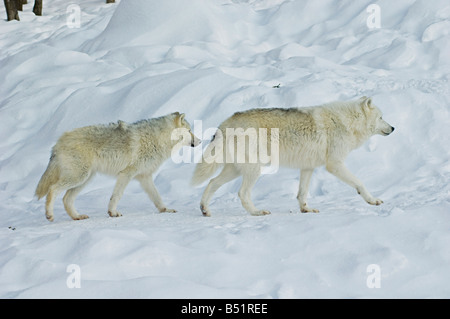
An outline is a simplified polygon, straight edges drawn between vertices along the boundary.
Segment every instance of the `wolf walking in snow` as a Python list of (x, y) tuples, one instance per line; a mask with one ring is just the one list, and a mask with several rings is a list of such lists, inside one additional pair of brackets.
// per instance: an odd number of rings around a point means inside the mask
[[(184, 119), (185, 115), (177, 112), (162, 117), (145, 120), (130, 124), (121, 121), (107, 125), (96, 125), (79, 128), (63, 134), (53, 148), (49, 164), (36, 189), (36, 195), (39, 199), (47, 195), (46, 202), (46, 216), (48, 220), (54, 221), (53, 207), (56, 196), (63, 190), (67, 190), (63, 200), (65, 209), (70, 217), (75, 220), (88, 218), (88, 215), (79, 215), (74, 206), (75, 198), (96, 172), (117, 176), (117, 181), (108, 206), (108, 214), (112, 217), (117, 217), (122, 215), (115, 209), (128, 183), (134, 178), (138, 180), (143, 188), (160, 212), (175, 212), (175, 210), (166, 208), (153, 182), (152, 175), (164, 161), (170, 157), (174, 147), (190, 146), (194, 147), (201, 143), (199, 139), (192, 134), (189, 123)], [(182, 131), (174, 139), (174, 132), (178, 129)]]
[[(253, 109), (243, 112), (237, 112), (220, 125), (213, 139), (203, 153), (203, 160), (197, 164), (192, 181), (192, 185), (197, 185), (209, 179), (220, 166), (224, 166), (220, 174), (209, 182), (202, 196), (200, 206), (203, 215), (207, 216), (211, 215), (208, 205), (215, 191), (224, 184), (242, 175), (242, 184), (238, 194), (245, 209), (252, 215), (267, 215), (270, 211), (257, 209), (251, 201), (251, 190), (261, 173), (262, 162), (257, 160), (253, 162), (225, 161), (221, 157), (229, 158), (227, 152), (235, 151), (225, 139), (227, 129), (241, 127), (241, 131), (253, 128), (255, 133), (263, 129), (270, 130), (278, 127), (277, 146), (279, 153), (279, 165), (300, 169), (300, 178), (299, 189), (297, 198), (302, 212), (318, 212), (318, 210), (309, 207), (306, 202), (311, 175), (316, 167), (325, 165), (327, 170), (344, 182), (356, 189), (366, 202), (372, 205), (380, 205), (383, 201), (371, 195), (364, 185), (345, 167), (344, 160), (350, 151), (359, 147), (371, 136), (377, 134), (386, 136), (394, 132), (394, 127), (383, 120), (381, 112), (372, 102), (371, 98), (363, 97), (357, 100), (342, 102), (336, 102), (316, 107), (298, 108), (281, 108)], [(244, 157), (248, 159), (250, 154), (246, 147)]]

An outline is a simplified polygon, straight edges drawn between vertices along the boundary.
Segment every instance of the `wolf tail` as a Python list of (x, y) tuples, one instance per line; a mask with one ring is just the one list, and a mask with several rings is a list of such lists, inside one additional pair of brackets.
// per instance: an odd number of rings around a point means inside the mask
[[(223, 137), (219, 129), (214, 136), (210, 143), (206, 148), (203, 154), (201, 162), (197, 164), (192, 179), (191, 183), (193, 186), (198, 185), (205, 181), (213, 175), (217, 170), (217, 169), (223, 165), (223, 151)], [(212, 151), (214, 154), (212, 155)]]
[(38, 198), (38, 200), (47, 195), (51, 186), (57, 182), (59, 178), (59, 170), (57, 166), (55, 158), (55, 154), (52, 154), (48, 165), (46, 170), (42, 176), (38, 184), (36, 189), (35, 194)]

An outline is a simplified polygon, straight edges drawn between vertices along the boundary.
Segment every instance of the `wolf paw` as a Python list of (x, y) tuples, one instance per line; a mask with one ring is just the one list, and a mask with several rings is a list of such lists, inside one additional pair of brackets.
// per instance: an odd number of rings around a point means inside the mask
[(174, 213), (178, 212), (174, 209), (162, 208), (164, 209), (160, 209), (160, 213), (168, 212), (169, 213)]
[(317, 209), (315, 209), (307, 207), (302, 207), (301, 210), (302, 213), (308, 213), (310, 212), (315, 213), (319, 213), (319, 210)]
[(202, 211), (203, 216), (210, 217), (211, 215), (210, 211), (202, 204), (200, 206), (201, 213)]
[(266, 210), (261, 210), (257, 211), (251, 214), (253, 216), (262, 216), (271, 214), (271, 212)]
[(108, 211), (109, 216), (112, 217), (119, 217), (123, 215), (119, 212), (117, 211), (114, 212)]
[(82, 220), (87, 219), (90, 217), (87, 215), (79, 215), (74, 217), (73, 216), (73, 220)]
[(373, 198), (367, 201), (367, 202), (372, 205), (377, 205), (377, 206), (382, 204), (384, 202), (380, 199), (376, 198)]

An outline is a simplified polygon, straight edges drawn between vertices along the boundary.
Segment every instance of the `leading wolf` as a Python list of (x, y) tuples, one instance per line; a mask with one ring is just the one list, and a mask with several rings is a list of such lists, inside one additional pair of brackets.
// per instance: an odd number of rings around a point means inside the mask
[[(208, 206), (213, 194), (220, 186), (242, 175), (242, 184), (238, 194), (245, 209), (252, 215), (268, 215), (270, 211), (257, 209), (251, 201), (251, 190), (261, 173), (262, 161), (253, 162), (225, 161), (217, 157), (221, 154), (228, 159), (228, 152), (235, 152), (236, 148), (230, 148), (225, 140), (226, 130), (240, 128), (240, 132), (248, 132), (249, 128), (261, 133), (261, 129), (271, 130), (278, 127), (277, 147), (272, 147), (272, 151), (278, 149), (279, 165), (300, 169), (300, 180), (297, 198), (302, 212), (318, 212), (318, 210), (309, 207), (307, 203), (307, 197), (310, 180), (314, 169), (319, 166), (325, 165), (328, 171), (350, 186), (355, 188), (367, 203), (374, 205), (380, 205), (383, 201), (372, 196), (360, 180), (351, 173), (344, 164), (344, 160), (350, 151), (359, 147), (371, 136), (377, 134), (386, 136), (394, 132), (394, 127), (383, 120), (381, 112), (372, 102), (371, 98), (363, 97), (356, 100), (341, 102), (337, 102), (315, 107), (285, 109), (281, 108), (253, 109), (243, 112), (237, 112), (220, 125), (213, 139), (204, 151), (202, 161), (196, 165), (192, 181), (192, 185), (197, 185), (209, 179), (220, 166), (224, 166), (220, 174), (209, 182), (202, 196), (200, 206), (203, 215), (208, 216), (212, 215)], [(250, 159), (247, 147), (245, 149), (246, 154), (240, 158)], [(209, 158), (204, 154), (212, 154)], [(214, 151), (216, 149), (224, 151)]]
[[(117, 176), (117, 180), (108, 207), (108, 214), (112, 217), (122, 216), (117, 210), (117, 204), (121, 197), (127, 184), (134, 178), (138, 180), (143, 188), (160, 212), (175, 212), (175, 210), (166, 208), (153, 182), (152, 175), (164, 161), (170, 157), (175, 148), (186, 145), (194, 147), (201, 143), (199, 139), (192, 134), (189, 123), (184, 119), (185, 115), (177, 112), (162, 117), (145, 120), (130, 124), (121, 121), (107, 125), (96, 125), (79, 128), (63, 134), (53, 148), (48, 166), (37, 186), (36, 195), (39, 199), (47, 195), (46, 202), (46, 218), (52, 222), (54, 218), (53, 207), (56, 196), (63, 190), (67, 190), (63, 200), (65, 210), (72, 219), (76, 220), (88, 218), (88, 215), (79, 215), (74, 206), (75, 198), (83, 188), (97, 172)], [(173, 135), (175, 129), (185, 130), (177, 135)]]

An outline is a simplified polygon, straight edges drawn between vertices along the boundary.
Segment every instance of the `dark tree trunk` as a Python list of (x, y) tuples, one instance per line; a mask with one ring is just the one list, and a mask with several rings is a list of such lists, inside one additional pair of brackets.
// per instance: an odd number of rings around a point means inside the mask
[(7, 21), (16, 20), (20, 21), (16, 4), (16, 0), (4, 0), (7, 16)]
[(23, 4), (22, 0), (15, 0), (16, 7), (18, 11), (23, 11), (23, 8), (22, 4)]
[(35, 0), (35, 3), (33, 8), (33, 12), (38, 16), (42, 16), (42, 0)]
[(106, 3), (115, 3), (115, 0), (106, 0)]

